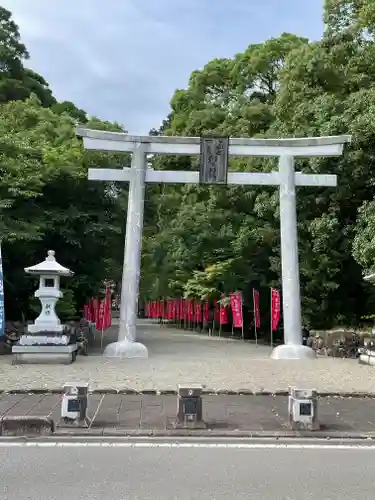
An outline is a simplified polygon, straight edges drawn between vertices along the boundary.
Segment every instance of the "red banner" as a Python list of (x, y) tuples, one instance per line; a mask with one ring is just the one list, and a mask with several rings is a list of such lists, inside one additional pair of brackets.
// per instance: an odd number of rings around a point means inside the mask
[(111, 291), (110, 287), (107, 287), (106, 290), (105, 300), (104, 309), (104, 328), (107, 328), (111, 326), (112, 322), (112, 318), (111, 297)]
[(258, 290), (254, 289), (253, 290), (253, 300), (254, 316), (254, 320), (255, 328), (259, 329), (260, 327), (260, 308), (259, 304), (260, 300), (260, 295)]
[(209, 305), (208, 301), (206, 301), (204, 302), (203, 311), (203, 322), (207, 323), (208, 321), (209, 323)]
[(271, 325), (272, 331), (273, 331), (277, 330), (280, 317), (281, 310), (280, 299), (280, 293), (278, 290), (271, 288)]
[(93, 312), (92, 321), (96, 323), (98, 320), (99, 306), (99, 302), (97, 298), (93, 298), (92, 301), (92, 310)]
[(165, 302), (163, 299), (158, 301), (159, 306), (158, 304), (159, 313), (158, 317), (163, 318), (165, 318)]
[(167, 320), (171, 320), (172, 318), (172, 303), (170, 299), (168, 299), (167, 302), (167, 307), (166, 318)]
[(179, 321), (180, 319), (180, 301), (179, 299), (175, 299), (175, 317), (176, 321)]
[(157, 301), (153, 301), (153, 316), (155, 319), (158, 318), (159, 312), (159, 302)]
[(202, 321), (202, 306), (200, 302), (196, 302), (195, 307), (195, 320), (197, 323), (201, 323)]
[(228, 324), (229, 320), (228, 319), (228, 308), (229, 307), (220, 305), (220, 323), (221, 325), (225, 325)]
[(215, 323), (221, 322), (220, 321), (220, 306), (218, 301), (216, 299), (214, 306), (214, 319)]
[(180, 301), (180, 318), (181, 320), (185, 320), (186, 319), (185, 316), (185, 305), (184, 307), (185, 302), (183, 298), (181, 298)]
[(230, 295), (230, 303), (232, 311), (233, 324), (234, 328), (242, 328), (243, 326), (243, 320), (242, 299), (242, 294), (237, 292)]
[(159, 300), (161, 299), (157, 300), (156, 305), (156, 316), (157, 318), (161, 318), (162, 316), (162, 311), (161, 300)]
[(188, 321), (193, 321), (194, 319), (194, 305), (193, 300), (189, 299), (188, 300), (187, 306), (188, 310)]
[(100, 330), (98, 331), (104, 330), (105, 326), (105, 300), (101, 300), (99, 304), (96, 322), (96, 330)]
[(170, 299), (169, 302), (169, 315), (168, 319), (173, 320), (174, 318), (174, 299)]

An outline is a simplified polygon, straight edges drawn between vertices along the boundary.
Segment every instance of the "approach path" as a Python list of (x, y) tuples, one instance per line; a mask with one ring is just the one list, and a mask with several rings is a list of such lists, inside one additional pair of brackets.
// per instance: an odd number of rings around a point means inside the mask
[[(138, 391), (151, 390), (175, 390), (178, 383), (199, 383), (204, 385), (205, 389), (220, 390), (284, 391), (291, 385), (316, 389), (320, 392), (363, 392), (375, 394), (375, 369), (366, 365), (359, 365), (356, 360), (327, 358), (298, 361), (276, 361), (269, 359), (270, 348), (236, 340), (221, 339), (161, 326), (142, 319), (139, 323), (140, 331), (138, 339), (147, 346), (149, 351), (149, 359), (108, 360), (96, 353), (91, 354), (87, 357), (78, 357), (76, 362), (71, 365), (12, 365), (11, 356), (0, 356), (0, 391), (41, 389), (50, 390), (61, 389), (64, 383), (70, 381), (89, 381), (92, 389), (133, 389)], [(117, 337), (117, 326), (113, 326), (105, 333), (107, 342)]]

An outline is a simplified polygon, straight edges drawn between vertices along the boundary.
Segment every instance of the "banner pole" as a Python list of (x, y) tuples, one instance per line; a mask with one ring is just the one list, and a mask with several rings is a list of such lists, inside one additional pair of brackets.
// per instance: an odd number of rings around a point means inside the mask
[(244, 340), (244, 322), (243, 305), (243, 298), (241, 294), (241, 307), (242, 323), (242, 340)]
[(216, 325), (215, 315), (216, 313), (216, 302), (214, 298), (213, 310), (212, 323), (212, 333), (213, 337), (215, 335)]
[(253, 314), (254, 326), (255, 334), (256, 346), (258, 346), (258, 341), (257, 322), (257, 313), (255, 297), (255, 290), (253, 287)]
[(271, 294), (270, 298), (271, 304), (271, 309), (270, 307), (271, 312), (270, 317), (270, 344), (271, 350), (273, 347), (273, 326), (272, 321), (273, 313), (272, 292), (272, 286), (270, 290)]
[(184, 317), (184, 312), (182, 306), (182, 300), (180, 297), (180, 307), (179, 305), (180, 309), (180, 330), (182, 330), (182, 326)]
[(101, 350), (103, 347), (104, 329), (104, 325), (105, 317), (106, 306), (107, 294), (105, 294), (104, 302), (103, 307), (101, 318)]
[(2, 252), (2, 242), (0, 239), (0, 338), (5, 339), (6, 334), (5, 321), (5, 308), (4, 287), (4, 277), (3, 273)]

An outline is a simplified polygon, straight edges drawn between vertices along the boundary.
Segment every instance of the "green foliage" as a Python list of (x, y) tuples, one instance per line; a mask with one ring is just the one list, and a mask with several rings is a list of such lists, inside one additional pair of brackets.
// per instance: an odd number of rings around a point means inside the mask
[(360, 207), (353, 246), (353, 254), (358, 263), (369, 273), (375, 268), (375, 201), (366, 202)]
[(60, 115), (64, 113), (68, 115), (80, 124), (86, 124), (88, 120), (87, 115), (85, 111), (76, 107), (73, 103), (66, 101), (53, 104), (51, 108), (53, 112)]
[[(106, 155), (93, 152), (84, 152), (79, 140), (75, 135), (75, 122), (66, 112), (60, 115), (42, 107), (35, 96), (25, 101), (13, 101), (0, 106), (0, 169), (1, 173), (0, 188), (0, 230), (3, 235), (4, 270), (6, 278), (6, 297), (11, 316), (18, 314), (19, 306), (13, 299), (17, 289), (25, 308), (30, 292), (26, 278), (19, 274), (19, 267), (34, 264), (44, 258), (49, 247), (56, 250), (58, 260), (75, 272), (72, 288), (75, 292), (78, 308), (91, 293), (97, 293), (104, 279), (118, 279), (122, 256), (124, 212), (127, 195), (124, 186), (109, 185), (105, 183), (90, 183), (87, 179), (87, 169), (92, 166), (124, 165), (129, 157), (122, 155)], [(119, 126), (106, 124), (107, 128), (117, 130)], [(97, 121), (87, 122), (87, 126), (97, 126)]]
[(325, 20), (328, 30), (329, 31), (337, 34), (348, 30), (363, 34), (365, 29), (366, 35), (374, 33), (375, 23), (375, 3), (371, 0), (325, 0)]
[[(214, 59), (200, 71), (193, 71), (187, 90), (177, 90), (171, 101), (172, 110), (159, 133), (185, 135), (222, 134), (233, 136), (288, 137), (351, 134), (354, 141), (341, 158), (325, 158), (298, 162), (297, 166), (304, 172), (338, 174), (338, 189), (299, 188), (297, 200), (303, 319), (306, 326), (327, 327), (340, 323), (357, 324), (374, 305), (374, 293), (371, 286), (363, 282), (361, 266), (370, 270), (375, 264), (375, 206), (374, 200), (375, 124), (375, 45), (372, 37), (374, 5), (371, 1), (353, 1), (327, 0), (325, 8), (326, 32), (321, 41), (311, 43), (292, 34), (283, 34), (278, 38), (250, 46), (232, 59)], [(216, 296), (236, 290), (244, 291), (245, 306), (252, 307), (251, 289), (280, 285), (280, 260), (278, 192), (271, 188), (231, 187), (165, 186), (153, 189), (148, 199), (143, 261), (142, 294), (148, 297), (182, 294), (197, 297)], [(229, 169), (240, 171), (269, 171), (275, 168), (273, 160), (232, 158)], [(177, 159), (169, 157), (154, 159), (155, 169), (198, 169), (197, 159)]]
[(74, 294), (73, 290), (69, 289), (62, 289), (63, 297), (57, 302), (56, 307), (56, 312), (59, 318), (62, 320), (73, 317), (76, 313), (76, 306)]
[(75, 272), (68, 295), (61, 304), (71, 309), (65, 313), (80, 309), (87, 298), (101, 291), (103, 280), (108, 279), (118, 282), (122, 263), (124, 232), (124, 215), (127, 199), (127, 187), (109, 183), (92, 183), (87, 180), (87, 170), (91, 167), (123, 167), (129, 164), (129, 155), (85, 152), (75, 133), (76, 123), (84, 123), (86, 127), (105, 130), (122, 131), (121, 127), (115, 123), (103, 122), (95, 118), (89, 120), (85, 112), (69, 102), (57, 103), (43, 77), (23, 67), (23, 61), (28, 58), (27, 50), (21, 42), (17, 27), (12, 20), (9, 12), (0, 7), (0, 227), (4, 263), (6, 314), (8, 319), (16, 319), (28, 313), (30, 295), (34, 292), (32, 280), (26, 277), (23, 268), (44, 260), (48, 249), (55, 249), (57, 260)]
[[(342, 157), (299, 161), (297, 167), (304, 172), (337, 174), (339, 183), (336, 189), (299, 188), (297, 200), (303, 319), (306, 326), (327, 327), (341, 323), (360, 324), (375, 308), (375, 287), (363, 281), (363, 271), (370, 272), (375, 268), (375, 41), (375, 3), (370, 0), (326, 0), (324, 12), (326, 28), (322, 41), (314, 42), (287, 33), (259, 44), (253, 44), (233, 58), (215, 59), (199, 71), (193, 71), (187, 89), (177, 89), (171, 100), (171, 110), (159, 130), (150, 130), (151, 135), (198, 135), (212, 134), (258, 137), (288, 137), (351, 134), (354, 140)], [(56, 250), (58, 260), (75, 272), (66, 300), (66, 314), (81, 307), (86, 298), (100, 291), (104, 279), (120, 282), (123, 248), (127, 187), (111, 183), (93, 183), (86, 181), (89, 167), (121, 167), (129, 165), (129, 155), (85, 152), (75, 134), (76, 123), (100, 130), (123, 130), (120, 125), (89, 118), (85, 112), (70, 102), (57, 102), (43, 77), (22, 66), (28, 55), (9, 12), (0, 7), (0, 229), (2, 233), (7, 317), (18, 317), (27, 311), (33, 290), (32, 281), (26, 278), (22, 267), (42, 261), (49, 247)], [(259, 187), (177, 186), (148, 186), (146, 198), (141, 294), (145, 299), (166, 296), (223, 297), (235, 290), (243, 291), (245, 307), (252, 309), (252, 287), (264, 290), (280, 285), (279, 203), (276, 189)], [(276, 167), (274, 160), (258, 158), (230, 158), (230, 170), (269, 172)], [(158, 157), (152, 160), (156, 169), (198, 170), (198, 158)], [(269, 309), (269, 294), (261, 292), (261, 307)]]
[(20, 40), (20, 34), (17, 26), (12, 19), (9, 11), (0, 6), (0, 103), (12, 100), (23, 100), (35, 93), (43, 106), (47, 107), (53, 105), (56, 101), (44, 78), (31, 70), (23, 67), (23, 61), (28, 59), (29, 55), (26, 48)]

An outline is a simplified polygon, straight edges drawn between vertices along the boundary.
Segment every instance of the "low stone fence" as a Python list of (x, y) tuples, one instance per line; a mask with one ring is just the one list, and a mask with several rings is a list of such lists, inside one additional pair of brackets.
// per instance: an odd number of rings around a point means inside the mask
[(370, 342), (374, 342), (375, 338), (369, 330), (357, 330), (351, 329), (339, 328), (332, 330), (311, 330), (306, 342), (307, 345), (315, 350), (319, 355), (346, 358), (358, 358), (365, 346)]
[[(95, 326), (83, 319), (67, 322), (65, 326), (65, 332), (70, 335), (74, 335), (79, 346), (79, 354), (87, 355), (87, 347), (93, 343)], [(6, 322), (5, 329), (5, 337), (0, 343), (0, 354), (12, 354), (12, 346), (17, 343), (21, 335), (27, 331), (27, 324), (20, 322)]]
[(27, 324), (21, 322), (11, 322), (7, 321), (5, 324), (5, 337), (0, 340), (0, 354), (11, 354), (12, 350), (12, 346), (17, 343), (21, 335), (26, 332)]

